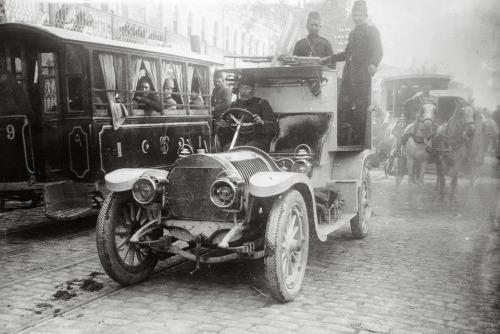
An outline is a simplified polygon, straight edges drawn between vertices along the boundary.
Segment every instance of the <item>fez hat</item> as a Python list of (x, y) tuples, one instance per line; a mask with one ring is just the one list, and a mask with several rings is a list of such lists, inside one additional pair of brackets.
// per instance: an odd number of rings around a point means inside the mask
[(168, 88), (173, 89), (174, 87), (174, 82), (172, 78), (169, 77), (164, 80), (163, 89)]
[(319, 12), (315, 11), (311, 11), (310, 13), (309, 11), (307, 22), (308, 23), (313, 20), (315, 20), (320, 21), (320, 17)]
[(240, 86), (241, 85), (247, 85), (253, 87), (255, 86), (255, 78), (253, 75), (253, 74), (247, 72), (243, 72), (238, 82)]
[(224, 77), (222, 72), (215, 72), (214, 75), (214, 80), (217, 79), (222, 79), (224, 82)]
[(353, 5), (352, 12), (361, 12), (366, 14), (367, 12), (367, 6), (365, 1), (361, 0), (356, 0)]

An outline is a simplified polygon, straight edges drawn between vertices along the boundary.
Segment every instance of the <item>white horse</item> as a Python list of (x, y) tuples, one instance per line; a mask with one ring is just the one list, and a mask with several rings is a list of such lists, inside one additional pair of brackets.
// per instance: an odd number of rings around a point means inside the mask
[[(426, 149), (426, 145), (434, 135), (437, 127), (435, 124), (436, 112), (436, 104), (428, 103), (422, 106), (418, 113), (415, 121), (407, 126), (403, 132), (402, 138), (408, 137), (407, 142), (403, 145), (402, 154), (403, 160), (406, 160), (406, 169), (408, 173), (408, 179), (409, 189), (408, 198), (410, 203), (415, 184), (420, 188), (423, 184), (425, 172), (431, 155)], [(396, 180), (398, 189), (404, 175), (400, 167), (401, 172), (397, 173)]]

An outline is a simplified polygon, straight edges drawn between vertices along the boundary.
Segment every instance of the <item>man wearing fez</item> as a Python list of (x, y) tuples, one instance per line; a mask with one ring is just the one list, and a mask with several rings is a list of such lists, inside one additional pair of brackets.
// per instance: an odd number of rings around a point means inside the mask
[(354, 115), (347, 115), (353, 128), (354, 135), (358, 138), (358, 142), (353, 144), (362, 144), (364, 141), (364, 133), (362, 133), (366, 123), (366, 111), (370, 102), (371, 90), (371, 78), (375, 73), (383, 55), (383, 51), (380, 38), (380, 34), (377, 28), (371, 24), (367, 24), (367, 12), (366, 1), (358, 0), (354, 2), (352, 13), (352, 18), (356, 28), (349, 34), (348, 41), (345, 51), (338, 54), (333, 54), (322, 59), (321, 63), (345, 61), (339, 95), (338, 104), (339, 115), (353, 109)]
[(314, 11), (308, 14), (308, 17), (306, 27), (309, 33), (307, 37), (300, 40), (296, 43), (293, 53), (294, 56), (305, 57), (324, 57), (329, 56), (333, 54), (333, 50), (331, 45), (329, 41), (324, 38), (319, 36), (319, 32), (321, 25), (320, 16), (318, 12)]
[[(279, 126), (268, 101), (254, 96), (255, 90), (255, 79), (252, 74), (244, 72), (238, 81), (239, 98), (230, 105), (231, 108), (240, 108), (245, 109), (253, 114), (253, 122), (255, 125), (255, 131), (251, 134), (243, 135), (239, 135), (235, 146), (250, 146), (258, 148), (265, 151), (269, 150), (271, 141), (279, 129)], [(227, 137), (227, 132), (224, 128), (224, 124), (221, 124), (222, 136)], [(224, 146), (224, 150), (228, 150), (230, 145), (230, 141)]]
[(211, 104), (213, 109), (212, 113), (212, 117), (217, 120), (220, 116), (225, 110), (229, 108), (231, 102), (232, 94), (230, 90), (226, 87), (224, 83), (224, 79), (221, 73), (217, 71), (217, 73), (213, 80), (214, 84), (214, 88), (212, 92), (211, 99)]

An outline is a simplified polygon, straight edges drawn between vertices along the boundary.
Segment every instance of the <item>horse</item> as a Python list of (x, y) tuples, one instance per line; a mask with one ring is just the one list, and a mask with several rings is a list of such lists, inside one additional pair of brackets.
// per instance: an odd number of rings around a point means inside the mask
[[(402, 149), (402, 156), (406, 161), (406, 168), (408, 172), (408, 179), (409, 189), (408, 198), (411, 203), (411, 196), (414, 190), (414, 185), (417, 185), (420, 189), (423, 184), (424, 177), (431, 154), (426, 150), (426, 146), (435, 134), (436, 127), (435, 123), (437, 106), (432, 103), (426, 103), (421, 107), (416, 116), (416, 120), (404, 129), (402, 136), (408, 138)], [(402, 163), (396, 176), (397, 190), (404, 176), (402, 169), (403, 165)], [(418, 176), (415, 178), (415, 171), (418, 171)]]
[(455, 109), (450, 119), (438, 128), (437, 133), (432, 143), (432, 149), (437, 155), (436, 163), (437, 169), (437, 181), (439, 200), (442, 204), (444, 200), (445, 176), (446, 171), (449, 171), (451, 178), (450, 204), (455, 201), (456, 189), (459, 171), (466, 161), (467, 143), (472, 140), (476, 132), (475, 111), (473, 107), (464, 100), (461, 101), (456, 103)]

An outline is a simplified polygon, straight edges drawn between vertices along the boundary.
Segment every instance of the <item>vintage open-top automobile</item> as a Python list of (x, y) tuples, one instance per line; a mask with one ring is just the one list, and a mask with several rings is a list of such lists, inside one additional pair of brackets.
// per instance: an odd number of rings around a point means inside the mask
[[(353, 238), (363, 238), (367, 233), (367, 220), (371, 215), (370, 205), (371, 187), (367, 158), (371, 153), (369, 120), (366, 131), (366, 145), (339, 146), (337, 139), (340, 126), (337, 122), (337, 71), (319, 65), (223, 70), (225, 78), (239, 78), (243, 72), (252, 73), (256, 81), (256, 95), (268, 100), (278, 120), (279, 130), (267, 151), (247, 146), (231, 148), (228, 152), (211, 153), (195, 146), (197, 141), (180, 142), (177, 151), (180, 157), (171, 169), (120, 169), (106, 175), (106, 185), (110, 192), (99, 213), (97, 231), (97, 246), (101, 263), (110, 277), (122, 285), (134, 284), (144, 280), (151, 274), (158, 260), (175, 255), (194, 261), (198, 269), (200, 263), (218, 263), (239, 259), (263, 258), (266, 280), (272, 296), (281, 303), (293, 300), (299, 293), (306, 269), (310, 232), (314, 232), (321, 241), (325, 241), (330, 233), (350, 221)], [(251, 131), (252, 126), (245, 111), (237, 108), (227, 110), (222, 116), (231, 123), (235, 137), (242, 131)], [(221, 251), (204, 252), (212, 249)]]

